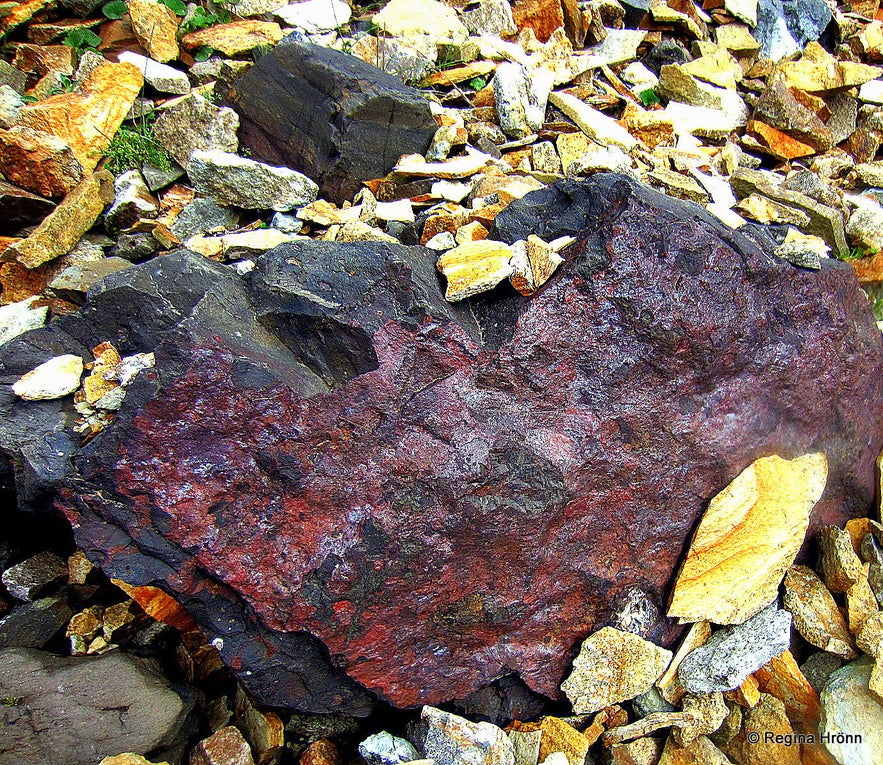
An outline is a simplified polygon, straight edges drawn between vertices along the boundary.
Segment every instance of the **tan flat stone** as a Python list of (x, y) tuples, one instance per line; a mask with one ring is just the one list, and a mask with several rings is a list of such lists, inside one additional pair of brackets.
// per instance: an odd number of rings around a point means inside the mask
[(803, 674), (790, 651), (785, 651), (765, 665), (755, 673), (760, 689), (778, 699), (784, 704), (787, 715), (801, 732), (809, 733), (817, 729), (820, 713), (820, 704), (818, 694)]
[(437, 267), (447, 278), (448, 284), (445, 297), (451, 303), (492, 289), (512, 273), (510, 264), (513, 254), (512, 248), (501, 242), (489, 240), (480, 240), (459, 245), (443, 254), (438, 260)]
[(182, 44), (189, 49), (208, 46), (227, 56), (233, 56), (250, 51), (262, 46), (275, 46), (284, 36), (278, 23), (252, 20), (245, 20), (214, 26), (188, 33), (182, 39)]
[(883, 68), (847, 61), (839, 61), (830, 54), (817, 42), (809, 42), (806, 47), (803, 56), (799, 61), (783, 62), (776, 67), (784, 76), (788, 87), (813, 93), (818, 93), (858, 86), (883, 76)]
[(435, 86), (448, 87), (478, 77), (486, 75), (494, 71), (498, 65), (494, 62), (486, 61), (475, 61), (462, 66), (432, 73), (423, 79), (420, 84), (423, 88)]
[(18, 125), (40, 130), (58, 137), (70, 146), (75, 157), (87, 173), (95, 168), (104, 150), (128, 113), (143, 84), (142, 73), (133, 64), (105, 62), (98, 66), (75, 92), (62, 93), (22, 108), (19, 113)]
[(436, 177), (442, 179), (452, 179), (468, 177), (474, 174), (495, 162), (492, 156), (473, 150), (464, 157), (459, 157), (437, 162), (428, 162), (420, 155), (404, 155), (393, 169), (397, 173), (405, 175), (421, 177)]
[(846, 659), (857, 658), (854, 643), (845, 619), (832, 595), (814, 571), (804, 566), (792, 566), (785, 575), (784, 607), (792, 613), (794, 627), (806, 641), (817, 647)]
[(846, 593), (849, 588), (865, 576), (865, 572), (861, 562), (852, 545), (852, 541), (848, 532), (835, 526), (825, 526), (818, 533), (817, 537), (821, 551), (820, 564), (823, 580), (830, 591), (837, 593)]
[(678, 678), (677, 671), (684, 658), (691, 652), (706, 643), (711, 634), (711, 627), (708, 621), (698, 621), (691, 625), (682, 639), (671, 661), (665, 671), (655, 683), (664, 699), (672, 704), (678, 704), (685, 693)]
[(864, 573), (853, 585), (848, 588), (846, 593), (847, 609), (847, 617), (851, 633), (856, 636), (861, 632), (863, 625), (868, 618), (878, 612), (878, 604), (868, 579), (868, 572), (869, 564), (865, 563), (862, 566)]
[(100, 171), (86, 178), (66, 196), (55, 210), (27, 237), (11, 245), (3, 254), (3, 260), (14, 260), (28, 268), (35, 268), (71, 251), (83, 235), (91, 228), (106, 205), (113, 201), (113, 177), (107, 171)]
[(790, 461), (774, 456), (758, 459), (734, 479), (732, 483), (713, 499), (700, 522), (676, 581), (668, 616), (680, 618), (682, 622), (693, 622), (705, 619), (720, 624), (741, 624), (775, 599), (784, 572), (793, 561), (804, 540), (811, 510), (821, 496), (827, 480), (827, 461), (824, 454), (814, 453)]
[(176, 36), (178, 28), (178, 17), (166, 6), (154, 0), (128, 0), (129, 17), (135, 36), (147, 52), (149, 57), (162, 63), (178, 59), (179, 51)]
[(658, 765), (733, 765), (732, 761), (708, 738), (704, 736), (700, 736), (688, 746), (683, 746), (676, 741), (673, 736), (669, 736), (663, 749)]
[(566, 756), (568, 765), (583, 765), (589, 748), (589, 742), (579, 731), (565, 721), (553, 716), (548, 716), (541, 719), (540, 728), (542, 735), (540, 742), (539, 761), (543, 762), (551, 754), (555, 752), (561, 752)]
[(100, 761), (99, 765), (169, 765), (166, 761), (156, 763), (148, 760), (139, 754), (131, 753), (125, 753), (117, 755), (106, 757)]
[(614, 145), (628, 151), (638, 146), (638, 140), (634, 137), (621, 125), (615, 120), (568, 93), (553, 91), (549, 97), (549, 102), (558, 108), (567, 116), (591, 139), (603, 145)]
[(672, 653), (636, 635), (610, 627), (605, 627), (589, 636), (582, 644), (579, 655), (574, 661), (573, 670), (560, 687), (573, 704), (574, 712), (578, 714), (592, 713), (612, 704), (631, 699), (649, 690), (662, 674), (671, 661)]

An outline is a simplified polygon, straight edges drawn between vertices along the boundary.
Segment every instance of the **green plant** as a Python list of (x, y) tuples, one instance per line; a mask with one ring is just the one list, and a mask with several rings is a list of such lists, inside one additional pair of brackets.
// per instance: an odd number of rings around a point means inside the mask
[(883, 321), (883, 284), (877, 283), (872, 283), (864, 286), (863, 288), (869, 300), (873, 314), (878, 321)]
[(194, 53), (193, 57), (195, 61), (199, 62), (203, 62), (208, 60), (214, 52), (213, 48), (209, 46), (202, 46)]
[[(183, 34), (200, 29), (209, 27), (219, 23), (229, 23), (232, 19), (230, 13), (223, 9), (219, 9), (216, 11), (208, 11), (201, 6), (196, 6), (192, 11), (186, 15), (180, 26), (179, 33)], [(177, 0), (169, 0), (169, 2), (174, 2)]]
[(108, 158), (107, 168), (116, 175), (129, 170), (139, 168), (145, 164), (151, 164), (162, 170), (167, 171), (171, 169), (171, 158), (168, 151), (153, 139), (153, 116), (143, 118), (134, 127), (122, 126), (112, 138), (102, 154)]
[(878, 251), (872, 248), (865, 248), (858, 246), (853, 247), (844, 255), (839, 256), (839, 259), (846, 261), (852, 260), (856, 260), (864, 258), (874, 254)]
[(98, 45), (101, 44), (101, 38), (96, 34), (90, 30), (83, 28), (76, 28), (67, 33), (63, 41), (64, 44), (74, 49), (79, 55), (87, 50), (91, 50), (95, 51)]
[(122, 18), (127, 14), (128, 10), (127, 3), (123, 0), (112, 0), (102, 7), (102, 14), (107, 18), (113, 20), (118, 20)]
[(662, 103), (655, 90), (651, 88), (640, 92), (638, 96), (644, 106), (646, 107)]
[(467, 87), (475, 91), (482, 90), (487, 84), (486, 79), (482, 77), (475, 77), (470, 80), (466, 83)]
[(160, 0), (161, 3), (165, 5), (177, 15), (182, 17), (186, 15), (188, 9), (186, 3), (182, 2), (182, 0)]

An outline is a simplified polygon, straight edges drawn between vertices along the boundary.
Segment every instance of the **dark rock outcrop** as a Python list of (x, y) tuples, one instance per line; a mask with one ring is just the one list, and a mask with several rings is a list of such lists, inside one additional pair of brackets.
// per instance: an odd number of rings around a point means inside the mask
[(271, 164), (288, 166), (305, 174), (319, 184), (321, 196), (339, 203), (353, 197), (364, 180), (387, 175), (402, 154), (425, 152), (437, 127), (425, 97), (393, 76), (345, 53), (289, 38), (233, 82), (224, 99), (240, 116), (239, 142), (250, 150), (254, 158)]
[(0, 765), (93, 765), (105, 757), (125, 752), (157, 755), (157, 759), (177, 759), (179, 743), (189, 731), (194, 700), (183, 698), (169, 686), (153, 662), (117, 651), (96, 657), (61, 658), (41, 651), (16, 648), (0, 650), (0, 694), (5, 699), (0, 708)]
[[(367, 712), (369, 699), (359, 685), (400, 706), (459, 698), (512, 671), (533, 690), (555, 698), (577, 643), (599, 625), (629, 623), (650, 638), (670, 642), (673, 627), (661, 616), (679, 557), (708, 500), (758, 456), (825, 451), (830, 467), (828, 487), (813, 516), (813, 528), (864, 513), (872, 506), (883, 423), (867, 414), (883, 402), (883, 340), (849, 265), (827, 260), (819, 272), (802, 270), (765, 253), (771, 240), (730, 230), (695, 205), (660, 195), (621, 176), (601, 175), (582, 182), (565, 181), (514, 203), (496, 219), (499, 236), (577, 234), (558, 272), (529, 300), (501, 289), (461, 304), (446, 304), (431, 250), (378, 243), (297, 242), (262, 256), (248, 277), (181, 252), (114, 275), (93, 292), (83, 311), (9, 342), (0, 352), (3, 383), (52, 354), (36, 349), (63, 347), (67, 353), (111, 338), (123, 353), (154, 350), (158, 365), (137, 377), (118, 416), (108, 429), (38, 478), (57, 487), (56, 504), (74, 524), (77, 543), (111, 575), (138, 584), (159, 583), (182, 600), (239, 676), (263, 703), (309, 711)], [(0, 439), (31, 443), (16, 424), (37, 405), (5, 400)], [(54, 425), (66, 412), (51, 408), (32, 424)]]

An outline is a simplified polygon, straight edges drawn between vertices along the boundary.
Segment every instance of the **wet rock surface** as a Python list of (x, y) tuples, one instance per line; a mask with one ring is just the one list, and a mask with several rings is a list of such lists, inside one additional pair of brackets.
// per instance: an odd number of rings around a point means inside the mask
[[(883, 342), (848, 266), (826, 261), (819, 272), (803, 270), (765, 254), (769, 241), (734, 232), (694, 205), (667, 198), (622, 176), (600, 175), (536, 192), (563, 200), (546, 209), (544, 238), (576, 233), (551, 281), (531, 299), (493, 292), (457, 305), (445, 303), (431, 250), (387, 244), (291, 243), (261, 257), (245, 278), (184, 253), (108, 277), (81, 312), (7, 343), (0, 356), (4, 376), (12, 382), (60, 345), (90, 347), (108, 336), (125, 337), (120, 353), (156, 351), (156, 366), (132, 382), (116, 421), (75, 453), (73, 467), (62, 457), (39, 467), (33, 481), (52, 486), (82, 548), (109, 573), (134, 584), (160, 584), (181, 599), (249, 690), (263, 703), (308, 711), (364, 714), (371, 704), (362, 687), (399, 706), (463, 697), (503, 672), (515, 670), (534, 691), (556, 698), (575, 643), (641, 601), (648, 606), (635, 629), (648, 639), (670, 644), (674, 627), (659, 616), (679, 557), (705, 503), (752, 460), (771, 452), (789, 456), (822, 450), (830, 463), (827, 489), (812, 515), (810, 530), (861, 513), (875, 494), (874, 460), (883, 436), (865, 406), (881, 399)], [(7, 447), (24, 455), (42, 432), (59, 433), (66, 405), (48, 401), (26, 411), (9, 400), (2, 434)], [(497, 218), (502, 240), (514, 241), (503, 216), (521, 220), (541, 209), (529, 195)], [(510, 577), (497, 576), (499, 561), (506, 561)]]

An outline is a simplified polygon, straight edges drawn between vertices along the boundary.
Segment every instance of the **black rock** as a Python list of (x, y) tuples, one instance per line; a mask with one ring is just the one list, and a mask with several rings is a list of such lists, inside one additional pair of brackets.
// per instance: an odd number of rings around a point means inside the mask
[(684, 46), (675, 40), (664, 40), (652, 48), (641, 60), (644, 65), (656, 75), (659, 76), (662, 66), (673, 64), (682, 64), (691, 61), (692, 57)]
[(250, 150), (254, 159), (299, 170), (319, 184), (322, 196), (339, 203), (352, 198), (364, 180), (387, 175), (402, 154), (425, 152), (437, 127), (425, 98), (416, 90), (402, 84), (400, 80), (352, 56), (289, 38), (238, 78), (229, 86), (224, 100), (240, 115), (239, 143)]
[(55, 205), (52, 201), (29, 192), (0, 179), (0, 225), (0, 235), (11, 235), (16, 233), (23, 227), (38, 223), (52, 211)]
[(819, 39), (832, 19), (832, 11), (824, 0), (759, 0), (757, 11), (757, 24), (754, 30), (754, 36), (761, 46), (760, 52), (764, 56), (775, 60), (804, 48), (806, 44)]
[(64, 597), (52, 597), (18, 605), (0, 619), (0, 648), (12, 647), (33, 648), (43, 648), (67, 625), (73, 613)]

